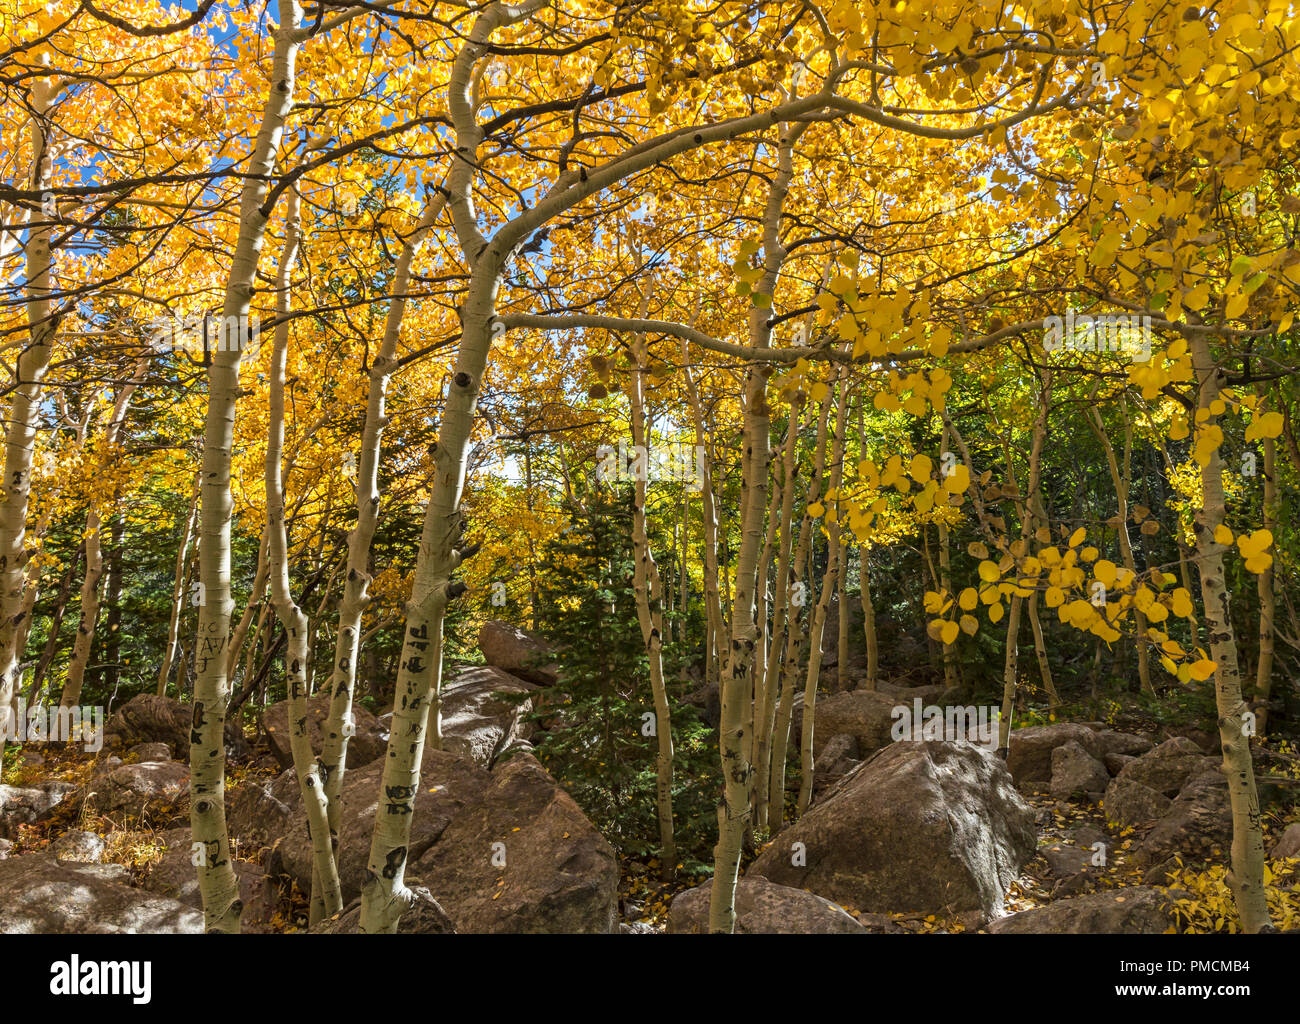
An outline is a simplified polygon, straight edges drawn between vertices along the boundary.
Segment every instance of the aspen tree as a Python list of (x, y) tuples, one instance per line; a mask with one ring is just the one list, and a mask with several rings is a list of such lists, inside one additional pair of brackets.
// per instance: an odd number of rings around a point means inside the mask
[[(784, 661), (782, 651), (789, 613), (789, 584), (793, 543), (791, 533), (795, 487), (795, 453), (803, 400), (800, 393), (792, 395), (788, 410), (787, 436), (783, 447), (782, 468), (775, 490), (771, 523), (779, 524), (780, 540), (775, 583), (771, 632), (762, 666), (756, 673), (757, 735), (754, 760), (755, 767), (754, 780), (756, 824), (765, 828), (768, 820), (770, 761), (773, 734), (776, 723), (778, 690)], [(779, 508), (776, 504), (776, 494), (780, 497)]]
[[(772, 736), (769, 771), (768, 822), (772, 833), (780, 830), (784, 820), (785, 783), (787, 752), (793, 712), (794, 691), (799, 665), (798, 653), (802, 636), (793, 616), (788, 620), (785, 653), (780, 670), (780, 693)], [(804, 568), (810, 558), (815, 521), (808, 509), (819, 502), (824, 472), (829, 413), (833, 402), (828, 392), (820, 404), (814, 462), (808, 481), (797, 549), (793, 557), (791, 592), (805, 596), (814, 581), (802, 582)]]
[[(226, 668), (232, 603), (230, 592), (231, 455), (242, 352), (238, 345), (224, 344), (212, 356), (208, 371), (208, 403), (205, 419), (199, 553), (201, 598), (197, 639), (190, 782), (192, 838), (203, 850), (197, 866), (207, 931), (238, 932), (242, 904), (230, 854), (225, 812), (224, 733), (229, 686)], [(277, 0), (280, 24), (273, 32), (274, 44), (269, 90), (258, 134), (245, 168), (240, 200), (240, 227), (223, 299), (222, 314), (225, 325), (246, 324), (269, 213), (263, 209), (285, 119), (292, 106), (296, 55), (305, 35), (299, 26), (301, 9), (295, 0)]]
[[(635, 562), (634, 583), (638, 619), (646, 651), (655, 711), (655, 732), (657, 743), (656, 778), (656, 801), (660, 840), (661, 873), (669, 881), (675, 874), (677, 853), (674, 835), (672, 796), (673, 776), (673, 747), (670, 712), (662, 658), (663, 630), (663, 583), (651, 549), (646, 526), (647, 472), (636, 472), (634, 482), (632, 536)], [(644, 392), (644, 378), (647, 371), (648, 355), (644, 334), (633, 335), (631, 364), (627, 384), (633, 445), (649, 453), (651, 441)], [(648, 290), (641, 302), (641, 315), (645, 316)]]
[[(1237, 649), (1229, 608), (1229, 595), (1222, 556), (1228, 545), (1220, 533), (1232, 534), (1224, 524), (1225, 508), (1222, 459), (1217, 446), (1210, 449), (1201, 468), (1202, 506), (1195, 517), (1194, 530), (1198, 550), (1205, 629), (1211, 657), (1215, 664), (1214, 680), (1224, 772), (1228, 785), (1233, 827), (1228, 883), (1233, 892), (1243, 931), (1249, 934), (1272, 929), (1264, 885), (1265, 861), (1259, 802), (1249, 740), (1245, 727), (1246, 706), (1242, 694)], [(1189, 344), (1198, 390), (1198, 409), (1202, 411), (1205, 427), (1214, 423), (1212, 408), (1220, 399), (1220, 372), (1204, 331), (1193, 331)]]
[[(1137, 574), (1135, 557), (1128, 529), (1131, 474), (1132, 430), (1126, 407), (1126, 400), (1121, 398), (1121, 413), (1124, 429), (1124, 447), (1122, 468), (1099, 411), (1094, 404), (1087, 408), (1088, 421), (1106, 456), (1108, 470), (1117, 498), (1117, 531), (1123, 565), (1132, 573)], [(1144, 693), (1154, 696), (1155, 691), (1151, 681), (1148, 648), (1146, 643), (1147, 619), (1141, 610), (1135, 609), (1134, 614), (1138, 639), (1137, 650), (1140, 685)]]
[(288, 317), (291, 273), (298, 249), (299, 201), (297, 191), (290, 191), (286, 216), (286, 237), (280, 260), (277, 300), (277, 318), (269, 371), (269, 425), (265, 459), (266, 527), (267, 561), (272, 603), (287, 637), (285, 668), (288, 689), (290, 745), (313, 850), (313, 882), (310, 924), (342, 911), (340, 882), (330, 839), (322, 769), (312, 749), (308, 726), (306, 679), (307, 619), (291, 595), (288, 566), (288, 550), (281, 462), (285, 429), (284, 384), (290, 326)]
[[(4, 501), (0, 506), (0, 709), (8, 708), (20, 680), (19, 618), (24, 600), (27, 556), (25, 541), (32, 468), (43, 382), (49, 366), (57, 320), (51, 304), (53, 223), (30, 219), (24, 276), (27, 283), (26, 309), (29, 341), (15, 362), (16, 383), (5, 409)], [(44, 78), (35, 78), (30, 85), (31, 118), (29, 131), (31, 162), (30, 180), (33, 193), (43, 193), (51, 186), (53, 166), (47, 116), (58, 85)], [(3, 743), (0, 743), (0, 767), (3, 762)]]
[[(828, 511), (826, 518), (826, 531), (829, 543), (828, 558), (820, 596), (814, 613), (810, 631), (810, 651), (806, 674), (801, 735), (801, 782), (797, 802), (796, 816), (801, 817), (807, 809), (811, 800), (814, 777), (814, 728), (818, 681), (822, 658), (822, 640), (831, 595), (836, 592), (836, 578), (840, 571), (842, 544), (838, 511)], [(828, 496), (828, 509), (831, 497), (838, 505), (844, 457), (846, 428), (847, 378), (841, 376), (836, 400), (837, 416), (836, 436), (833, 445), (832, 466)]]
[(172, 667), (176, 659), (179, 641), (179, 630), (182, 610), (184, 606), (186, 567), (198, 517), (201, 483), (201, 474), (196, 472), (187, 514), (180, 537), (177, 553), (169, 623), (163, 661), (158, 674), (157, 695), (164, 697)]
[[(98, 619), (101, 601), (101, 581), (103, 573), (102, 544), (102, 521), (97, 498), (92, 494), (86, 520), (85, 537), (87, 567), (81, 592), (81, 613), (66, 682), (60, 700), (62, 707), (74, 707), (79, 704), (85, 672)], [(106, 452), (112, 452), (116, 445), (134, 393), (143, 380), (148, 365), (146, 359), (139, 362), (131, 379), (124, 384), (116, 396), (100, 442)]]
[[(1263, 738), (1267, 729), (1275, 647), (1275, 628), (1276, 602), (1274, 565), (1270, 565), (1257, 575), (1257, 589), (1260, 611), (1259, 638), (1259, 650), (1253, 699), (1256, 716), (1256, 734)], [(1277, 527), (1278, 495), (1275, 438), (1267, 436), (1261, 439), (1262, 457), (1262, 528), (1275, 535)], [(1259, 400), (1255, 414), (1261, 415), (1267, 412), (1267, 399), (1262, 387), (1257, 388)]]

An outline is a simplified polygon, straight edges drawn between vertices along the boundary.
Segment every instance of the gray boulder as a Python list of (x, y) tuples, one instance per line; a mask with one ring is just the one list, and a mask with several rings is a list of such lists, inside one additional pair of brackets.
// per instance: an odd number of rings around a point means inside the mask
[(182, 815), (188, 799), (189, 771), (186, 765), (173, 761), (154, 761), (134, 764), (123, 764), (93, 777), (87, 787), (83, 806), (94, 813), (105, 815), (123, 815), (128, 818), (147, 819), (154, 821), (166, 821)]
[(892, 743), (843, 779), (799, 821), (782, 832), (751, 866), (749, 876), (761, 876), (779, 884), (805, 889), (852, 909), (875, 912), (957, 913), (976, 909), (990, 917), (1001, 913), (1007, 888), (1037, 847), (1033, 811), (1016, 790), (1000, 759), (970, 744), (928, 741)]
[(1099, 800), (1110, 781), (1110, 776), (1103, 762), (1090, 754), (1076, 740), (1070, 740), (1052, 750), (1051, 796), (1056, 800)]
[(0, 863), (0, 934), (107, 934), (140, 933), (163, 934), (202, 933), (203, 913), (172, 899), (127, 886), (128, 869), (116, 864), (60, 863), (52, 854), (42, 853), (9, 858)]
[(1171, 798), (1177, 795), (1188, 778), (1195, 774), (1216, 769), (1221, 762), (1214, 758), (1206, 756), (1192, 740), (1185, 737), (1178, 737), (1168, 740), (1126, 765), (1116, 777), (1116, 782), (1136, 782), (1147, 786)]
[(1011, 915), (994, 922), (986, 929), (993, 934), (1163, 934), (1174, 926), (1172, 910), (1165, 895), (1157, 889), (1141, 886), (1109, 891), (1057, 901), (1047, 906)]
[[(812, 893), (773, 883), (761, 877), (746, 877), (738, 880), (735, 899), (735, 934), (866, 934), (867, 930), (842, 908)], [(709, 906), (712, 884), (707, 883), (676, 895), (671, 904), (666, 929), (669, 934), (702, 934), (708, 931)]]
[(1115, 825), (1123, 827), (1137, 827), (1162, 817), (1172, 805), (1172, 801), (1162, 793), (1140, 783), (1130, 781), (1122, 782), (1117, 777), (1108, 787), (1102, 801), (1102, 805), (1108, 821)]
[(1227, 783), (1221, 771), (1213, 770), (1200, 773), (1188, 779), (1169, 808), (1134, 851), (1133, 860), (1138, 867), (1153, 867), (1178, 854), (1186, 861), (1219, 859), (1232, 841), (1232, 821)]
[(500, 694), (522, 695), (538, 691), (537, 686), (492, 666), (465, 666), (444, 684), (441, 696), (441, 722), (443, 749), (466, 757), (483, 767), (490, 767), (499, 755), (520, 740), (530, 740), (536, 730), (525, 719), (533, 707), (531, 699), (518, 703), (501, 699)]
[(1102, 752), (1093, 730), (1074, 723), (1057, 723), (1014, 730), (1010, 734), (1006, 765), (1017, 786), (1026, 791), (1047, 792), (1050, 788), (1052, 777), (1052, 756), (1055, 749), (1071, 741), (1075, 742), (1091, 757), (1100, 759)]
[(47, 818), (66, 797), (78, 789), (75, 784), (58, 781), (51, 781), (32, 786), (22, 787), (0, 785), (0, 838), (16, 838), (19, 825), (32, 824)]
[(1270, 856), (1275, 859), (1300, 858), (1300, 821), (1289, 825), (1275, 845)]
[(76, 829), (63, 833), (50, 844), (50, 849), (60, 862), (96, 863), (102, 861), (106, 846), (105, 840), (95, 833), (83, 830)]
[[(489, 773), (468, 758), (426, 747), (407, 856), (408, 874), (423, 881), (461, 932), (612, 932), (616, 925), (618, 867), (614, 852), (570, 798), (529, 754), (516, 754)], [(343, 787), (340, 872), (345, 901), (359, 896), (368, 857), (374, 818), (379, 809), (383, 760), (347, 774)], [(273, 851), (271, 868), (292, 876), (304, 890), (310, 883), (312, 860), (305, 822), (296, 814)]]
[(227, 823), (230, 836), (255, 848), (268, 845), (283, 835), (298, 816), (301, 801), (299, 784), (293, 770), (289, 769), (268, 782), (255, 778), (249, 778), (227, 793)]
[(1153, 741), (1145, 737), (1111, 730), (1100, 730), (1095, 733), (1095, 739), (1103, 757), (1110, 754), (1133, 756), (1140, 756), (1153, 749), (1154, 745)]
[(132, 762), (157, 761), (164, 761), (172, 759), (171, 749), (166, 743), (160, 742), (140, 743), (127, 750), (124, 760)]
[[(880, 691), (856, 690), (834, 694), (817, 700), (814, 712), (814, 756), (820, 756), (828, 740), (839, 735), (851, 735), (857, 743), (861, 756), (872, 753), (894, 742), (891, 732), (895, 721), (894, 708), (904, 706), (898, 697)], [(912, 709), (907, 704), (908, 714)], [(792, 731), (792, 735), (797, 736), (797, 731)]]
[(503, 670), (511, 675), (542, 686), (551, 686), (557, 682), (559, 670), (553, 659), (554, 649), (549, 643), (531, 632), (499, 620), (489, 620), (480, 628), (479, 647), (487, 664)]

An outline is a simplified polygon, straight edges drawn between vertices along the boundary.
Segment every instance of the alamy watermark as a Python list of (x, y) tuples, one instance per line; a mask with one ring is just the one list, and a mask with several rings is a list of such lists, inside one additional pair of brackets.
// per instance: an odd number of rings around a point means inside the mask
[(228, 351), (240, 352), (240, 361), (246, 362), (255, 357), (260, 347), (260, 320), (247, 315), (229, 316), (178, 314), (168, 318), (159, 318), (150, 325), (147, 341), (148, 347), (156, 353), (165, 354), (175, 351), (183, 351), (202, 359), (205, 353)]
[(1134, 362), (1147, 362), (1151, 355), (1151, 318), (1146, 315), (1100, 315), (1076, 314), (1071, 308), (1064, 318), (1055, 315), (1044, 318), (1044, 348), (1049, 354), (1065, 350), (1079, 352), (1107, 352), (1132, 356)]
[(697, 493), (702, 490), (705, 476), (705, 451), (703, 446), (676, 442), (663, 442), (648, 450), (645, 446), (628, 444), (621, 440), (617, 446), (603, 445), (597, 449), (596, 479), (602, 482), (623, 481), (678, 482), (684, 484), (688, 490)]
[(13, 706), (0, 709), (0, 743), (80, 743), (86, 752), (97, 752), (102, 749), (104, 741), (104, 708), (100, 706), (63, 707), (38, 705), (28, 708), (25, 698), (19, 698), (16, 714)]
[(943, 708), (932, 705), (923, 705), (921, 698), (916, 698), (911, 706), (899, 705), (892, 708), (891, 715), (895, 720), (890, 734), (894, 741), (942, 740), (952, 742), (967, 742), (991, 750), (997, 750), (1000, 709), (995, 706), (950, 706)]

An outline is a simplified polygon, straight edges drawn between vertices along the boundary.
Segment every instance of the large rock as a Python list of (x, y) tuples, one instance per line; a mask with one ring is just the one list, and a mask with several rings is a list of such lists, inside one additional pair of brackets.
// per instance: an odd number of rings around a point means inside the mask
[(992, 923), (987, 930), (996, 934), (1162, 934), (1174, 927), (1172, 911), (1164, 894), (1151, 887), (1131, 887), (1057, 901), (1047, 906), (1015, 914)]
[(1177, 795), (1188, 778), (1195, 774), (1216, 769), (1221, 762), (1204, 754), (1194, 741), (1183, 736), (1168, 740), (1124, 766), (1116, 778), (1117, 784), (1134, 782), (1145, 785), (1171, 798)]
[(533, 708), (531, 700), (516, 702), (500, 699), (499, 694), (527, 694), (538, 690), (537, 686), (492, 666), (465, 666), (443, 685), (441, 697), (441, 722), (443, 749), (469, 758), (483, 767), (490, 767), (499, 755), (518, 741), (531, 739), (535, 731), (526, 718)]
[(203, 913), (178, 901), (136, 889), (125, 884), (129, 872), (124, 866), (113, 864), (60, 863), (52, 854), (43, 853), (12, 857), (0, 863), (0, 933), (29, 934), (202, 933)]
[(748, 871), (783, 885), (806, 889), (853, 909), (880, 912), (958, 913), (975, 909), (991, 917), (1002, 913), (1006, 889), (1037, 848), (1033, 812), (1015, 788), (1000, 759), (970, 744), (929, 741), (892, 743), (846, 777), (796, 823), (780, 833)]
[(856, 738), (848, 734), (838, 734), (828, 740), (815, 760), (813, 795), (815, 799), (820, 797), (831, 787), (861, 763), (860, 752)]
[[(864, 934), (868, 931), (840, 907), (812, 893), (773, 883), (761, 877), (745, 877), (738, 881), (735, 899), (735, 932), (755, 934)], [(667, 932), (675, 934), (700, 934), (708, 932), (709, 907), (712, 884), (707, 883), (676, 895), (671, 904), (667, 924)]]
[(1093, 730), (1076, 723), (1057, 723), (1014, 730), (1010, 734), (1006, 765), (1017, 786), (1026, 791), (1047, 792), (1050, 788), (1052, 777), (1052, 756), (1055, 749), (1071, 741), (1075, 742), (1091, 757), (1100, 760), (1102, 753)]
[[(407, 858), (409, 877), (422, 880), (461, 932), (608, 932), (615, 929), (618, 867), (613, 851), (570, 798), (529, 754), (516, 754), (491, 772), (454, 753), (425, 748)], [(383, 759), (347, 775), (342, 794), (340, 875), (345, 901), (359, 896), (379, 802)], [(311, 851), (304, 822), (296, 815), (274, 853), (273, 866), (294, 877), (304, 890), (311, 880)]]
[(923, 706), (944, 706), (943, 701), (947, 690), (944, 684), (925, 684), (918, 686), (905, 685), (882, 680), (877, 683), (876, 691), (896, 698), (895, 704), (904, 704), (910, 709), (915, 699), (920, 699)]
[[(347, 769), (359, 768), (383, 756), (387, 750), (388, 733), (379, 720), (369, 710), (354, 702), (352, 710), (355, 733), (349, 740), (347, 750)], [(282, 768), (290, 768), (293, 764), (290, 741), (289, 704), (287, 700), (272, 704), (264, 710), (262, 720), (271, 751)], [(307, 700), (307, 730), (314, 754), (319, 755), (323, 752), (322, 724), (327, 720), (331, 701), (329, 693), (321, 693)]]
[(1157, 865), (1178, 854), (1185, 861), (1219, 859), (1232, 841), (1232, 821), (1227, 783), (1221, 771), (1210, 770), (1189, 778), (1168, 810), (1141, 842), (1134, 854), (1133, 861), (1139, 868)]
[[(115, 711), (105, 724), (104, 730), (106, 746), (126, 749), (145, 743), (166, 743), (174, 758), (188, 760), (195, 705), (152, 694), (139, 694)], [(224, 732), (227, 755), (242, 756), (247, 752), (248, 746), (236, 721), (227, 719)]]
[[(482, 802), (456, 817), (441, 838), (415, 862), (413, 871), (439, 898), (460, 932), (561, 933), (608, 933), (616, 930), (618, 866), (614, 851), (592, 826), (574, 802), (530, 754), (518, 754), (494, 770)], [(504, 856), (505, 866), (499, 866), (497, 852)]]
[(866, 755), (894, 743), (891, 732), (896, 719), (894, 712), (896, 707), (904, 707), (910, 716), (911, 703), (904, 704), (898, 697), (879, 691), (855, 690), (817, 699), (814, 712), (814, 756), (819, 756), (829, 740), (838, 735), (848, 735), (854, 738), (861, 754)]
[(1060, 801), (1099, 799), (1109, 784), (1110, 776), (1104, 763), (1090, 755), (1077, 741), (1071, 740), (1052, 750), (1051, 796)]
[(1289, 825), (1275, 845), (1270, 856), (1275, 859), (1300, 858), (1300, 821)]
[(123, 760), (133, 762), (156, 761), (163, 761), (172, 759), (171, 751), (167, 743), (157, 742), (142, 743), (130, 748), (126, 753)]
[(75, 784), (58, 781), (50, 781), (33, 786), (23, 787), (0, 785), (0, 838), (15, 838), (18, 833), (18, 826), (35, 823), (48, 817), (66, 797), (78, 788)]
[(50, 849), (61, 862), (97, 863), (102, 861), (106, 846), (105, 840), (97, 834), (85, 830), (76, 829), (66, 832), (51, 842)]
[(120, 765), (93, 777), (88, 785), (84, 805), (90, 811), (104, 815), (124, 815), (129, 818), (161, 820), (168, 820), (182, 813), (188, 795), (189, 771), (187, 766), (173, 760)]
[(489, 620), (480, 628), (479, 645), (486, 663), (519, 678), (544, 686), (554, 685), (557, 681), (559, 670), (554, 661), (554, 650), (545, 640), (526, 630), (499, 620)]
[(301, 800), (299, 783), (293, 770), (289, 769), (268, 782), (255, 777), (248, 778), (227, 793), (226, 809), (228, 830), (232, 839), (237, 839), (255, 848), (268, 845), (284, 834), (299, 815)]
[(1109, 785), (1104, 795), (1102, 804), (1107, 820), (1115, 825), (1123, 827), (1136, 827), (1162, 817), (1172, 805), (1172, 801), (1162, 793), (1140, 783), (1132, 782), (1120, 782), (1117, 777)]
[(1141, 736), (1110, 730), (1101, 730), (1095, 733), (1095, 739), (1103, 758), (1108, 755), (1140, 756), (1151, 750), (1155, 745), (1152, 740)]
[(1136, 826), (1165, 815), (1170, 809), (1170, 799), (1176, 796), (1191, 776), (1217, 770), (1219, 762), (1205, 755), (1193, 741), (1185, 737), (1176, 737), (1163, 743), (1141, 756), (1125, 764), (1109, 784), (1104, 795), (1103, 804), (1108, 820), (1120, 825)]

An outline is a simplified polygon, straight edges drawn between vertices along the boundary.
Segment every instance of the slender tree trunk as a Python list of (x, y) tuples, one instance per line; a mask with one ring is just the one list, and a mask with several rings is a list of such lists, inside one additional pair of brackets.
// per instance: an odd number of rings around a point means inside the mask
[[(232, 863), (226, 822), (224, 729), (230, 685), (226, 669), (232, 606), (230, 583), (231, 464), (241, 351), (229, 343), (213, 354), (208, 371), (208, 402), (205, 422), (200, 540), (200, 608), (196, 652), (190, 788), (193, 841), (202, 845), (197, 872), (208, 932), (237, 933), (243, 907)], [(255, 145), (246, 165), (240, 205), (240, 228), (222, 308), (225, 325), (246, 324), (265, 232), (268, 217), (264, 209), (283, 125), (293, 102), (294, 65), (301, 38), (297, 20), (301, 11), (294, 0), (278, 0), (280, 25), (274, 32), (274, 54), (270, 77), (271, 86)]]
[(277, 303), (277, 319), (269, 378), (268, 436), (265, 459), (266, 521), (265, 539), (272, 602), (287, 637), (285, 667), (288, 690), (291, 752), (302, 795), (313, 852), (313, 885), (310, 924), (342, 910), (341, 889), (331, 841), (321, 766), (313, 751), (309, 733), (305, 670), (308, 620), (292, 597), (288, 569), (288, 550), (281, 462), (285, 430), (284, 384), (289, 332), (288, 314), (291, 273), (298, 246), (299, 197), (291, 189), (286, 217), (286, 238), (280, 261)]
[[(1275, 649), (1275, 629), (1274, 622), (1276, 613), (1275, 566), (1271, 565), (1256, 577), (1260, 608), (1259, 651), (1253, 700), (1256, 711), (1256, 734), (1261, 737), (1266, 736)], [(1263, 527), (1276, 537), (1278, 496), (1276, 469), (1276, 441), (1272, 438), (1264, 438), (1261, 442), (1263, 458)], [(1264, 415), (1267, 405), (1262, 386), (1259, 387), (1260, 401), (1255, 415)]]
[[(86, 667), (89, 660), (101, 604), (100, 586), (103, 575), (102, 536), (102, 521), (96, 499), (92, 496), (87, 514), (85, 533), (87, 571), (81, 589), (80, 619), (66, 681), (60, 701), (61, 706), (70, 708), (79, 705)], [(110, 459), (117, 446), (118, 440), (133, 394), (142, 382), (148, 367), (147, 358), (139, 363), (131, 380), (123, 386), (115, 401), (102, 437), (104, 452)]]
[[(56, 323), (50, 303), (53, 224), (32, 220), (29, 228), (25, 270), (28, 298), (26, 309), (30, 340), (15, 362), (15, 384), (4, 415), (5, 430), (4, 501), (0, 505), (0, 709), (9, 708), (14, 690), (20, 683), (22, 651), (19, 646), (27, 560), (25, 541), (33, 453), (35, 448), (43, 380), (50, 362)], [(30, 142), (32, 161), (31, 190), (44, 194), (52, 181), (53, 162), (47, 130), (47, 116), (54, 89), (49, 81), (37, 78), (30, 81)], [(0, 741), (0, 764), (2, 768), (4, 743)]]
[(121, 493), (114, 498), (114, 512), (110, 534), (110, 547), (107, 557), (109, 564), (107, 582), (106, 604), (108, 609), (107, 622), (107, 641), (105, 654), (104, 689), (111, 696), (116, 693), (120, 681), (122, 608), (121, 604), (125, 529), (125, 517), (121, 505)]
[[(670, 712), (662, 660), (663, 626), (662, 600), (663, 584), (650, 546), (646, 524), (646, 474), (635, 473), (632, 533), (635, 559), (634, 584), (639, 622), (646, 650), (655, 712), (655, 733), (658, 745), (656, 799), (660, 839), (661, 870), (665, 881), (675, 876), (677, 857), (672, 808), (673, 750)], [(633, 445), (647, 451), (649, 439), (644, 396), (644, 372), (648, 360), (644, 336), (635, 336), (633, 343), (634, 366), (630, 369), (628, 387)], [(647, 305), (642, 299), (642, 317)]]
[[(1211, 657), (1218, 665), (1214, 674), (1224, 772), (1228, 785), (1233, 826), (1230, 868), (1227, 881), (1233, 891), (1243, 932), (1256, 933), (1271, 927), (1264, 884), (1265, 862), (1260, 813), (1249, 741), (1244, 728), (1245, 704), (1242, 697), (1236, 645), (1229, 607), (1229, 594), (1223, 563), (1224, 546), (1213, 537), (1225, 518), (1222, 460), (1217, 448), (1212, 451), (1201, 470), (1203, 506), (1196, 517), (1194, 528), (1200, 560), (1204, 619)], [(1208, 410), (1220, 396), (1219, 372), (1204, 334), (1195, 334), (1189, 343), (1199, 387), (1199, 408), (1208, 416), (1207, 427), (1217, 419)]]
[(196, 474), (188, 513), (180, 540), (177, 556), (167, 641), (162, 665), (159, 672), (157, 692), (158, 696), (165, 696), (169, 675), (177, 653), (182, 610), (186, 599), (185, 586), (188, 557), (197, 519), (201, 487), (201, 474)]
[(259, 609), (264, 607), (264, 599), (269, 570), (268, 555), (268, 540), (264, 533), (260, 541), (257, 565), (247, 604), (232, 634), (228, 653), (226, 669), (228, 676), (233, 682), (246, 639), (248, 631), (255, 617), (259, 615)]
[[(796, 626), (797, 614), (788, 617), (784, 662), (780, 668), (780, 694), (772, 736), (768, 791), (768, 822), (771, 833), (779, 832), (784, 820), (786, 759), (793, 711), (795, 683), (799, 666), (798, 652), (801, 635)], [(813, 470), (808, 483), (804, 508), (819, 501), (824, 471), (829, 412), (833, 401), (828, 394), (819, 411), (817, 438)], [(808, 564), (815, 525), (813, 519), (805, 512), (802, 521), (797, 551), (793, 560), (793, 577), (791, 590), (806, 600), (807, 590), (802, 585), (803, 567)], [(808, 583), (810, 587), (813, 581), (810, 571)]]
[(703, 551), (703, 586), (706, 617), (705, 670), (705, 683), (717, 682), (723, 641), (722, 615), (718, 581), (719, 575), (717, 543), (718, 523), (713, 486), (711, 449), (708, 444), (700, 398), (690, 366), (691, 361), (689, 342), (683, 339), (681, 343), (684, 381), (692, 420), (697, 451), (703, 453), (700, 482), (702, 507)]
[[(811, 800), (814, 775), (814, 728), (818, 680), (822, 659), (823, 636), (831, 595), (836, 592), (841, 554), (841, 531), (838, 508), (832, 509), (828, 501), (826, 516), (826, 530), (828, 537), (828, 559), (820, 596), (814, 613), (810, 637), (810, 651), (806, 677), (801, 736), (801, 782), (797, 802), (796, 816), (801, 817), (805, 813)], [(837, 431), (833, 448), (830, 490), (838, 496), (842, 480), (846, 428), (847, 380), (842, 378), (838, 388), (837, 411)]]
[(762, 828), (768, 825), (771, 752), (773, 735), (776, 725), (778, 689), (782, 674), (782, 646), (788, 623), (790, 568), (793, 547), (792, 530), (796, 464), (795, 459), (802, 403), (793, 400), (788, 407), (787, 433), (783, 453), (782, 473), (775, 490), (770, 526), (779, 523), (780, 537), (773, 603), (772, 626), (765, 656), (756, 672), (756, 701), (759, 707), (757, 739), (753, 763), (755, 768), (754, 786), (756, 823)]
[(396, 264), (382, 343), (371, 367), (356, 486), (357, 523), (348, 536), (347, 567), (334, 652), (330, 713), (325, 727), (321, 759), (328, 810), (329, 838), (337, 861), (342, 810), (340, 795), (345, 774), (348, 743), (355, 730), (352, 714), (363, 615), (369, 603), (371, 545), (377, 527), (380, 502), (378, 471), (383, 432), (389, 422), (385, 408), (387, 389), (396, 364), (396, 356), (409, 286), (411, 262), (446, 204), (441, 193), (429, 203), (403, 247)]
[[(1128, 529), (1131, 458), (1131, 428), (1126, 412), (1124, 416), (1125, 444), (1122, 470), (1099, 411), (1091, 405), (1087, 410), (1090, 424), (1104, 450), (1111, 479), (1117, 498), (1117, 530), (1122, 559), (1125, 567), (1136, 576), (1137, 572), (1135, 557)], [(1146, 616), (1135, 607), (1134, 614), (1137, 635), (1137, 650), (1140, 686), (1144, 693), (1154, 697), (1155, 692), (1150, 675)]]

